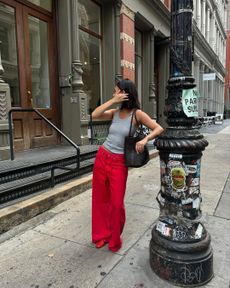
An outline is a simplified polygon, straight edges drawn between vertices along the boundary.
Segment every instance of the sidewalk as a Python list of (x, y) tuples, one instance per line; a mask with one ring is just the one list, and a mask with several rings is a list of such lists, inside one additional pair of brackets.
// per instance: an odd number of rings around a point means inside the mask
[[(0, 288), (95, 288), (169, 288), (174, 286), (158, 278), (151, 269), (149, 263), (149, 242), (151, 238), (151, 229), (154, 221), (158, 216), (159, 212), (158, 205), (155, 199), (160, 187), (160, 175), (159, 158), (154, 158), (143, 169), (130, 169), (126, 197), (126, 204), (127, 220), (123, 235), (123, 248), (117, 253), (109, 252), (107, 246), (97, 250), (91, 242), (91, 189), (66, 201), (52, 209), (12, 229), (4, 234), (0, 235)], [(205, 225), (212, 237), (212, 245), (214, 252), (214, 270), (215, 276), (212, 281), (203, 287), (224, 288), (230, 288), (230, 211), (229, 207), (230, 199), (230, 131), (228, 126), (223, 133), (204, 135), (210, 144), (203, 153), (201, 172), (201, 191), (203, 198), (203, 218)]]

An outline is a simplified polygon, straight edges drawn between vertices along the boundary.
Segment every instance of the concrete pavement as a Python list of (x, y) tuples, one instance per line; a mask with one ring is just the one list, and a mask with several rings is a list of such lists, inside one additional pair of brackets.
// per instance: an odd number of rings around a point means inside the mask
[[(158, 278), (151, 269), (149, 263), (149, 241), (151, 237), (151, 230), (154, 220), (158, 217), (159, 211), (155, 198), (159, 190), (160, 184), (160, 175), (159, 158), (154, 158), (143, 168), (130, 170), (126, 196), (127, 221), (123, 235), (123, 248), (116, 253), (109, 252), (107, 246), (97, 250), (91, 242), (91, 189), (68, 200), (51, 209), (12, 229), (0, 236), (0, 288), (7, 288), (86, 288), (148, 288), (152, 287), (161, 288), (176, 287)], [(201, 191), (203, 198), (203, 220), (212, 237), (212, 245), (214, 252), (214, 270), (215, 276), (211, 282), (203, 287), (230, 288), (230, 215), (229, 211), (230, 197), (230, 120), (228, 125), (221, 127), (217, 133), (204, 133), (209, 144), (203, 154), (201, 170)]]

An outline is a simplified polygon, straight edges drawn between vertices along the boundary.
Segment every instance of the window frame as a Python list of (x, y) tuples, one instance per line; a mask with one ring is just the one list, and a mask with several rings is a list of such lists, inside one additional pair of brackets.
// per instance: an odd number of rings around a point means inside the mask
[[(100, 43), (99, 44), (99, 57), (100, 61), (99, 68), (100, 73), (99, 74), (99, 81), (100, 89), (99, 87), (100, 93), (99, 98), (101, 104), (103, 100), (102, 93), (103, 86), (102, 79), (102, 74), (103, 62), (102, 64), (103, 59), (102, 55), (103, 45), (103, 33), (102, 29), (103, 25), (102, 26), (103, 9), (102, 5), (96, 1), (92, 0), (87, 0), (94, 3), (100, 8), (99, 24), (100, 26), (99, 28), (100, 34), (96, 33), (96, 32), (89, 29), (80, 24), (78, 25), (78, 29), (82, 31), (95, 38), (99, 39)], [(83, 86), (83, 91), (84, 89), (84, 84)], [(90, 111), (86, 111), (89, 112), (90, 114)], [(84, 74), (84, 69), (83, 72)]]
[[(143, 46), (144, 36), (142, 31), (136, 27), (135, 28), (135, 63), (135, 82), (137, 87), (139, 99), (142, 108), (143, 106), (143, 70), (144, 62), (143, 64), (144, 59), (144, 55)], [(141, 36), (141, 55), (138, 54), (136, 50), (136, 30)], [(141, 59), (141, 79), (138, 79), (138, 74), (137, 67), (136, 62), (137, 64), (137, 58), (140, 59)], [(139, 87), (138, 83), (140, 80), (140, 87)]]

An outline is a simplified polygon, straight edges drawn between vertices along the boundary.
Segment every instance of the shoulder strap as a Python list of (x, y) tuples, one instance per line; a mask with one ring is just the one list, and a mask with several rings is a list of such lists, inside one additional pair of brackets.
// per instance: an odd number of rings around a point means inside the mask
[(139, 127), (140, 124), (139, 121), (137, 119), (136, 114), (137, 108), (135, 111), (135, 116), (134, 114), (135, 118), (136, 121)]
[(129, 134), (129, 138), (131, 135), (131, 131), (133, 119), (134, 115), (136, 118), (136, 108), (132, 113), (131, 122), (130, 123)]
[(135, 111), (135, 116), (134, 114), (135, 118), (135, 119), (138, 125), (138, 127), (141, 127), (141, 129), (143, 125), (142, 124), (142, 123), (137, 120), (136, 114), (137, 108)]

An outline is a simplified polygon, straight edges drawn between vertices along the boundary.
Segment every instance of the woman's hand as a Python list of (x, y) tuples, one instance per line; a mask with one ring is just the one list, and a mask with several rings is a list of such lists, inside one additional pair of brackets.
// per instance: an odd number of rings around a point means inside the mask
[(113, 117), (113, 115), (116, 110), (117, 109), (113, 109), (107, 110), (110, 106), (116, 103), (120, 103), (129, 100), (128, 96), (129, 95), (125, 93), (120, 91), (115, 91), (112, 98), (106, 102), (96, 108), (92, 113), (92, 119), (98, 119), (111, 120)]
[(113, 95), (113, 99), (112, 97), (114, 103), (120, 103), (126, 101), (128, 101), (129, 100), (128, 95), (127, 93), (117, 92), (116, 91)]
[(136, 149), (137, 154), (138, 153), (142, 153), (144, 150), (144, 148), (148, 141), (147, 137), (145, 137), (145, 138), (140, 141), (139, 140), (136, 144), (136, 148), (135, 146)]

